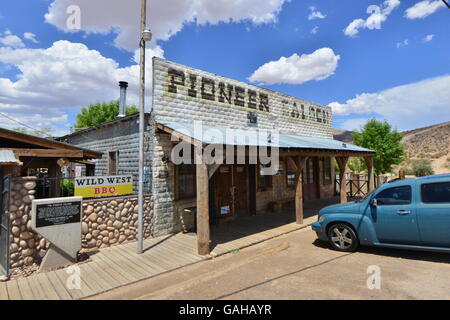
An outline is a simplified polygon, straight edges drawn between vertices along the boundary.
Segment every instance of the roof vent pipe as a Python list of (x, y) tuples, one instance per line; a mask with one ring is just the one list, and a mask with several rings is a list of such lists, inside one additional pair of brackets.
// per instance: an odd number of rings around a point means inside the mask
[(126, 96), (127, 92), (128, 82), (122, 81), (119, 82), (120, 92), (120, 96), (119, 113), (118, 117), (125, 117), (126, 111)]

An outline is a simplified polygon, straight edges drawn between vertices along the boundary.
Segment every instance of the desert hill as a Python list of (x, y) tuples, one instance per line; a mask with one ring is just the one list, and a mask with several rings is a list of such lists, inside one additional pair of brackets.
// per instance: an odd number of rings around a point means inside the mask
[[(402, 143), (410, 160), (425, 159), (431, 160), (433, 168), (436, 174), (450, 172), (450, 121), (447, 122), (413, 130), (402, 132), (403, 136)], [(334, 139), (350, 143), (353, 142), (351, 131), (345, 131), (334, 129)]]

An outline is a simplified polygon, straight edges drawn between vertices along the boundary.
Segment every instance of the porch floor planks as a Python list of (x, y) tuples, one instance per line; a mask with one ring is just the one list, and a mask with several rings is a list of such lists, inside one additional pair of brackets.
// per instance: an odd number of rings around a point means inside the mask
[(183, 254), (183, 252), (176, 248), (174, 244), (172, 243), (161, 243), (158, 249), (162, 251), (162, 257), (166, 257), (164, 258), (169, 261), (173, 259), (173, 260), (177, 261), (181, 264), (186, 265), (195, 262), (200, 261), (195, 258), (191, 256), (188, 254)]
[(100, 260), (95, 260), (97, 261), (92, 261), (90, 262), (92, 269), (97, 272), (99, 270), (104, 274), (104, 278), (106, 277), (107, 280), (110, 281), (112, 280), (116, 285), (117, 286), (121, 286), (130, 283), (130, 280), (126, 278), (121, 274), (116, 270), (118, 269), (113, 268), (108, 264)]
[(134, 273), (138, 280), (146, 277), (148, 273), (148, 270), (143, 270), (141, 264), (136, 261), (131, 260), (129, 256), (125, 255), (120, 249), (116, 249), (120, 246), (117, 246), (117, 248), (109, 248), (108, 253), (106, 249), (104, 253), (106, 257), (107, 254), (107, 257), (116, 262), (119, 263), (129, 269), (128, 271)]
[(122, 277), (126, 280), (126, 284), (132, 283), (140, 279), (140, 278), (129, 272), (129, 269), (118, 263), (109, 259), (104, 255), (100, 253), (96, 255), (97, 262), (102, 265), (107, 265), (119, 275), (118, 277)]
[(27, 278), (18, 278), (17, 281), (21, 295), (23, 300), (35, 300), (35, 298), (31, 289), (26, 279)]
[(18, 284), (16, 279), (12, 279), (14, 280), (11, 280), (6, 283), (9, 297), (10, 300), (22, 300), (22, 296), (20, 292)]
[(103, 270), (96, 270), (97, 272), (100, 271), (99, 273), (95, 273), (93, 269), (92, 269), (90, 265), (91, 263), (87, 262), (89, 263), (86, 263), (82, 264), (81, 274), (84, 279), (88, 284), (94, 293), (95, 292), (103, 292), (109, 290), (114, 287), (111, 283), (106, 282), (102, 277)]
[(46, 275), (46, 273), (39, 273), (35, 276), (41, 285), (42, 289), (47, 300), (58, 300), (60, 299), (52, 284)]
[(161, 248), (165, 249), (165, 250), (168, 254), (173, 255), (177, 258), (182, 262), (188, 261), (195, 262), (196, 262), (202, 259), (200, 258), (195, 257), (190, 254), (191, 253), (184, 252), (184, 249), (179, 247), (179, 244), (172, 240), (171, 243), (165, 243), (161, 244)]
[[(75, 288), (71, 289), (68, 288), (68, 293), (75, 299), (79, 299), (85, 296), (92, 295), (93, 293), (92, 289), (90, 287), (84, 278), (82, 273), (81, 272), (80, 278), (81, 282), (80, 283), (80, 289)], [(67, 284), (67, 282), (69, 279), (70, 275), (66, 272), (67, 268), (63, 269), (60, 269), (55, 271), (56, 274), (60, 279), (63, 284)]]
[(65, 286), (57, 276), (56, 273), (52, 272), (48, 272), (46, 275), (54, 287), (58, 295), (61, 300), (72, 300), (72, 297), (68, 291)]
[(0, 282), (0, 301), (3, 300), (9, 300), (9, 296), (8, 294), (6, 282)]
[(138, 253), (133, 252), (126, 248), (118, 248), (118, 250), (122, 250), (122, 254), (123, 254), (128, 257), (129, 257), (130, 260), (137, 261), (139, 262), (139, 264), (144, 266), (144, 268), (147, 272), (146, 276), (151, 276), (162, 272), (166, 269), (162, 267), (161, 267), (147, 259), (145, 259), (146, 255), (145, 253), (141, 255), (136, 254)]

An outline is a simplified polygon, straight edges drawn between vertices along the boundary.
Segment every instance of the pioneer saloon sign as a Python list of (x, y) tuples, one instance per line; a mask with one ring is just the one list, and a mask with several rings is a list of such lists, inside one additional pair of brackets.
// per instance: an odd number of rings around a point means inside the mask
[(127, 175), (125, 176), (111, 176), (89, 177), (85, 177), (75, 178), (75, 196), (81, 196), (86, 198), (103, 197), (131, 194), (133, 193), (133, 188), (132, 186), (133, 180), (131, 175)]
[[(260, 112), (271, 113), (271, 98), (270, 94), (262, 92), (256, 87), (252, 89), (247, 88), (222, 81), (218, 81), (212, 78), (198, 75), (194, 73), (187, 73), (182, 70), (170, 67), (167, 71), (168, 82), (166, 88), (168, 94), (177, 94), (180, 92), (179, 88), (182, 87), (187, 99), (200, 99), (206, 102), (214, 102), (228, 105), (231, 107), (245, 108), (250, 112)], [(285, 97), (280, 101), (283, 106), (282, 116), (295, 119), (308, 120), (326, 124), (329, 120), (329, 111), (325, 108), (320, 107), (316, 105), (308, 105), (294, 98), (289, 98)]]

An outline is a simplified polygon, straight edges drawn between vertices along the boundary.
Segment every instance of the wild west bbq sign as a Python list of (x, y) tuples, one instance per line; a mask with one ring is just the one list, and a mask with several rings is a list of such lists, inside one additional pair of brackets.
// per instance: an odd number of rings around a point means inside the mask
[[(245, 123), (250, 112), (258, 114), (258, 123), (261, 123), (260, 119), (265, 120), (260, 128), (273, 129), (274, 121), (279, 129), (286, 129), (294, 131), (303, 131), (300, 127), (306, 125), (318, 128), (329, 127), (331, 131), (331, 109), (309, 101), (292, 97), (246, 83), (226, 78), (157, 58), (154, 58), (154, 65), (154, 108), (157, 121), (184, 121), (189, 120), (216, 121), (224, 125), (239, 126), (239, 122)], [(310, 135), (317, 135), (321, 130), (317, 130)], [(181, 114), (184, 119), (179, 119)]]
[(131, 175), (125, 175), (123, 176), (111, 176), (89, 177), (85, 177), (75, 178), (75, 196), (81, 196), (85, 198), (106, 197), (131, 194), (133, 193), (133, 179)]

